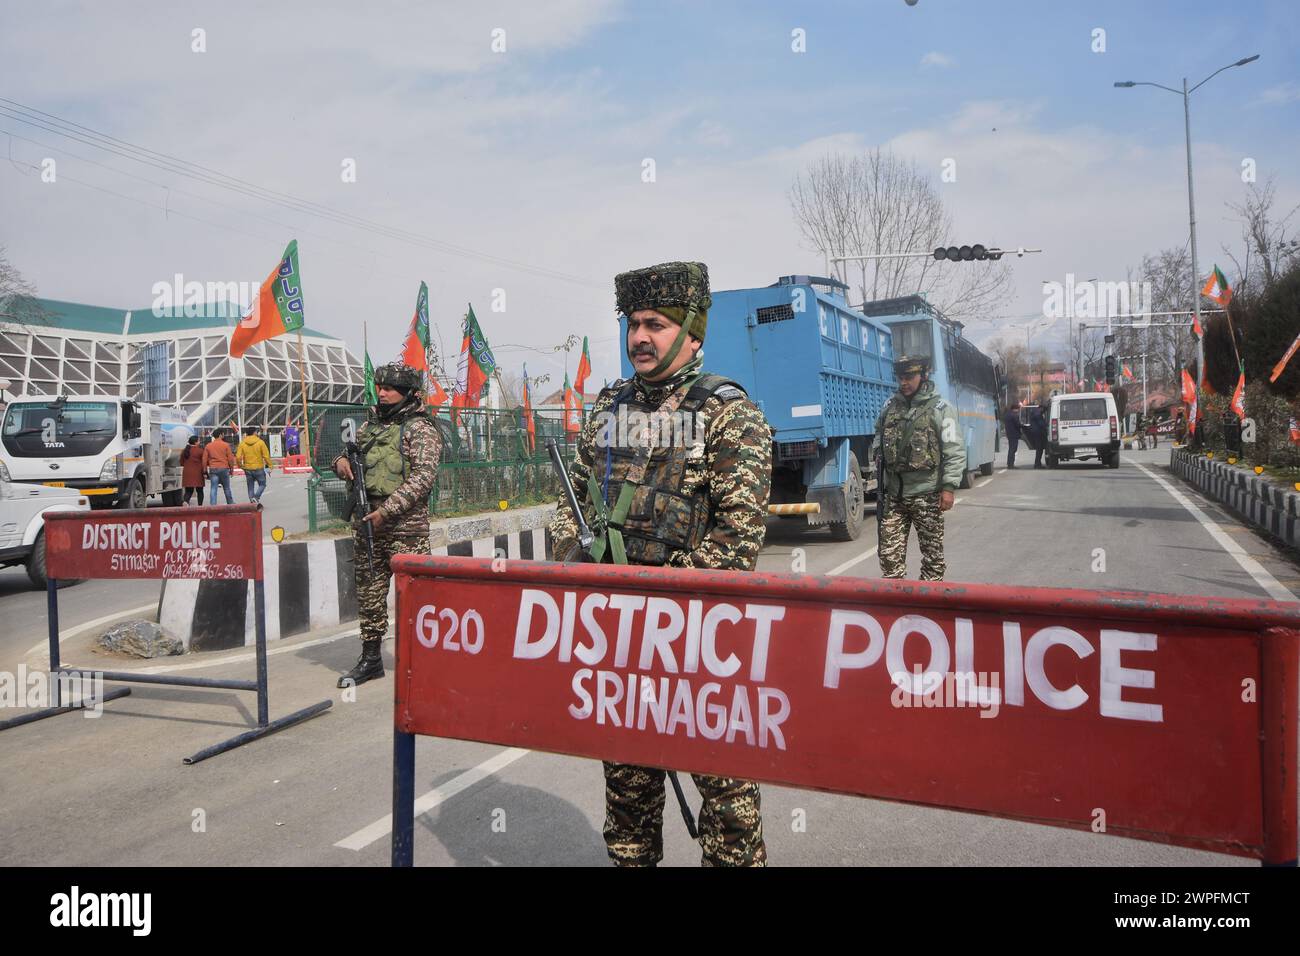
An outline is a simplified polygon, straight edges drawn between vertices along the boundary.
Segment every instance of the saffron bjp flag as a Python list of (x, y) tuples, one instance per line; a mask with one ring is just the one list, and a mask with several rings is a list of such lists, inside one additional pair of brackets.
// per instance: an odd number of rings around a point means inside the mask
[(495, 367), (495, 359), (470, 305), (464, 324), (464, 334), (458, 366), (457, 386), (452, 396), (452, 407), (477, 407), (484, 386)]
[(1285, 369), (1290, 360), (1300, 348), (1300, 335), (1298, 335), (1286, 352), (1275, 366), (1270, 375), (1270, 382), (1275, 382)]
[(1298, 425), (1295, 417), (1291, 417), (1289, 423), (1289, 435), (1290, 439), (1293, 443), (1300, 444), (1300, 425)]
[(573, 385), (575, 391), (580, 397), (585, 393), (585, 383), (591, 372), (591, 366), (588, 347), (588, 339), (584, 335), (583, 342), (583, 351), (576, 371), (574, 376)]
[(1196, 385), (1187, 369), (1182, 369), (1182, 397), (1185, 404), (1191, 405), (1195, 403), (1196, 395)]
[(1244, 364), (1240, 368), (1239, 380), (1231, 398), (1230, 405), (1231, 410), (1243, 421), (1245, 417), (1244, 400), (1245, 379), (1244, 374)]
[(432, 371), (428, 371), (426, 374), (427, 385), (426, 390), (426, 402), (429, 406), (436, 407), (440, 405), (448, 399), (447, 394)]
[(581, 431), (581, 421), (583, 404), (581, 399), (576, 397), (568, 376), (566, 372), (563, 395), (564, 411), (564, 428), (566, 435), (577, 434)]
[(301, 329), (304, 323), (304, 316), (297, 244), (295, 239), (288, 244), (279, 264), (262, 284), (254, 301), (245, 312), (232, 334), (229, 344), (229, 356), (240, 358), (253, 345), (290, 331)]
[(428, 292), (426, 283), (422, 281), (418, 292), (415, 310), (403, 348), (402, 360), (404, 364), (420, 370), (428, 370), (427, 351), (430, 342), (428, 307)]
[(1222, 272), (1216, 265), (1200, 294), (1211, 299), (1220, 305), (1226, 306), (1232, 297), (1232, 290)]
[(1131, 380), (1135, 378), (1134, 374), (1130, 368), (1126, 364), (1122, 366), (1122, 375), (1127, 378)]
[(523, 426), (527, 436), (527, 449), (530, 454), (535, 450), (535, 424), (531, 404), (529, 382), (525, 365), (523, 371), (523, 403), (522, 414), (524, 419)]

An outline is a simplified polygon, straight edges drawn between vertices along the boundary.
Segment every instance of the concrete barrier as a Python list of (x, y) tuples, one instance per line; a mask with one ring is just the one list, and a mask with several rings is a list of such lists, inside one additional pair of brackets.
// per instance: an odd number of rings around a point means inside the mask
[(1242, 467), (1175, 448), (1171, 453), (1170, 467), (1174, 474), (1224, 505), (1250, 523), (1267, 532), (1289, 547), (1300, 547), (1300, 494), (1280, 486), (1271, 480), (1255, 475)]
[[(267, 640), (274, 641), (357, 619), (352, 537), (342, 537), (263, 545)], [(159, 622), (165, 631), (182, 642), (187, 651), (222, 650), (254, 645), (255, 637), (254, 599), (252, 582), (219, 580), (164, 580), (159, 605)], [(550, 559), (552, 542), (544, 524), (555, 506), (542, 507), (432, 522), (430, 538), (432, 554), (441, 556), (504, 557), (517, 560)], [(389, 603), (391, 608), (395, 593), (390, 583)]]

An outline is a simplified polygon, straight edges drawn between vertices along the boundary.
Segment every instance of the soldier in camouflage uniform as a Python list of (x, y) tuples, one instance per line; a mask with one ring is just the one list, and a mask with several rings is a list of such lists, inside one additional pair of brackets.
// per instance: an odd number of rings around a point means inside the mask
[[(374, 375), (379, 401), (357, 433), (357, 443), (365, 468), (365, 484), (371, 512), (364, 516), (354, 516), (354, 565), (362, 647), (361, 656), (352, 670), (338, 679), (339, 688), (385, 676), (380, 649), (388, 628), (387, 601), (391, 575), (389, 560), (394, 554), (430, 552), (428, 500), (434, 486), (441, 450), (441, 439), (436, 426), (425, 410), (421, 394), (421, 374), (416, 368), (394, 363), (377, 368)], [(332, 463), (336, 475), (350, 482), (354, 477), (346, 457), (341, 456)], [(373, 526), (373, 572), (368, 558), (363, 520)]]
[[(753, 571), (764, 538), (771, 469), (771, 435), (766, 419), (735, 382), (702, 372), (702, 354), (710, 298), (705, 264), (677, 262), (621, 274), (615, 279), (618, 311), (628, 317), (627, 352), (637, 374), (602, 390), (579, 439), (571, 477), (588, 522), (607, 533), (598, 539), (602, 559), (611, 563)], [(611, 858), (619, 866), (653, 866), (662, 859), (662, 814), (665, 802), (665, 770), (605, 762), (607, 814), (603, 832)], [(696, 773), (694, 780), (705, 800), (698, 819), (704, 865), (763, 866), (766, 860), (757, 783)], [(577, 527), (571, 509), (562, 499), (550, 525), (556, 555), (576, 556)], [(631, 424), (654, 412), (678, 427), (665, 429), (651, 417), (649, 433), (629, 434), (617, 425), (620, 408)]]
[(928, 359), (902, 357), (894, 363), (900, 391), (889, 399), (876, 422), (873, 456), (884, 455), (884, 487), (877, 492), (885, 495), (886, 513), (879, 528), (879, 561), (884, 578), (904, 578), (909, 528), (915, 527), (922, 557), (920, 580), (942, 581), (946, 568), (943, 552), (944, 513), (953, 506), (954, 494), (966, 470), (966, 452), (955, 409), (938, 395), (933, 382), (927, 378)]

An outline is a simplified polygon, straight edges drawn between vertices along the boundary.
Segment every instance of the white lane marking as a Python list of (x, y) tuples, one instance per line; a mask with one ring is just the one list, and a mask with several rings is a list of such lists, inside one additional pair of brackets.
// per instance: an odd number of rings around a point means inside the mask
[(837, 575), (866, 560), (877, 553), (878, 547), (873, 547), (870, 550), (847, 561), (826, 573), (829, 576)]
[(1179, 503), (1192, 514), (1222, 548), (1234, 558), (1237, 562), (1268, 595), (1275, 600), (1297, 601), (1297, 596), (1280, 583), (1261, 565), (1227, 534), (1195, 504), (1163, 478), (1136, 462), (1129, 462), (1160, 485)]
[[(530, 753), (529, 749), (509, 748), (503, 750), (437, 788), (421, 796), (414, 801), (414, 815), (418, 817)], [(391, 813), (335, 843), (335, 847), (360, 851), (392, 832), (392, 817)]]

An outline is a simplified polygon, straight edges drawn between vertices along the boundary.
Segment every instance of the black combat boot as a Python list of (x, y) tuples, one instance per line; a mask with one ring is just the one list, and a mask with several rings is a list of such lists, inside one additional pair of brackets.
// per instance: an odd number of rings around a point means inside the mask
[(381, 654), (381, 640), (373, 641), (363, 641), (362, 653), (355, 666), (338, 680), (337, 687), (341, 688), (358, 685), (373, 679), (385, 677)]

